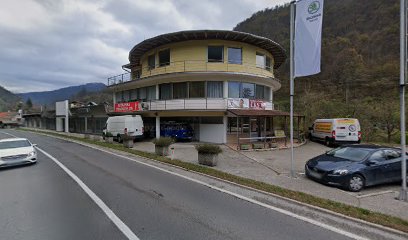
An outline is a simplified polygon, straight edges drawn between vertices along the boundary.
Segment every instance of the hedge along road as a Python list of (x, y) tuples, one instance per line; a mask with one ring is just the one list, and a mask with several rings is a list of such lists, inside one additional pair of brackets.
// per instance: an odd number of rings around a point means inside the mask
[(5, 133), (28, 138), (47, 154), (54, 158), (78, 177), (113, 214), (120, 220), (119, 224), (99, 205), (59, 166), (51, 158), (40, 152), (38, 165), (4, 170), (0, 173), (0, 206), (2, 213), (0, 220), (0, 239), (132, 239), (132, 237), (143, 239), (351, 239), (344, 235), (326, 229), (286, 214), (241, 199), (175, 175), (71, 142), (26, 132), (0, 131), (0, 138), (9, 137)]

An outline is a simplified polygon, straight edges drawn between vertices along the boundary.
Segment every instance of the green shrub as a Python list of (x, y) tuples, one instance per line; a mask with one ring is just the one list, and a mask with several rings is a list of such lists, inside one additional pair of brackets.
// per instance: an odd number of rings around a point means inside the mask
[(107, 132), (105, 135), (105, 137), (113, 137), (113, 134), (111, 132)]
[(198, 153), (205, 154), (218, 154), (222, 152), (222, 150), (218, 145), (208, 144), (204, 144), (202, 145), (196, 145), (195, 147), (198, 152)]
[(168, 137), (161, 137), (158, 139), (154, 139), (153, 144), (154, 142), (155, 146), (162, 147), (167, 147), (174, 143), (174, 140), (172, 138)]

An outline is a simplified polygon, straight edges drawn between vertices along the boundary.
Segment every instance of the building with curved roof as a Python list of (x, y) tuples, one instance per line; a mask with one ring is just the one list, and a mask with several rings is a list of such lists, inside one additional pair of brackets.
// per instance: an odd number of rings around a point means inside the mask
[[(281, 88), (281, 84), (274, 74), (274, 69), (278, 68), (285, 62), (286, 56), (284, 49), (277, 43), (266, 38), (247, 33), (223, 30), (192, 30), (163, 34), (143, 41), (134, 46), (129, 53), (129, 63), (122, 66), (126, 73), (108, 78), (108, 88), (112, 91), (115, 105), (115, 112), (110, 114), (141, 114), (145, 124), (145, 134), (154, 137), (166, 135), (167, 128), (187, 128), (191, 129), (192, 134), (188, 133), (187, 139), (193, 139), (205, 142), (224, 143), (228, 142), (229, 135), (238, 137), (242, 134), (252, 136), (261, 136), (272, 130), (270, 126), (272, 121), (270, 116), (283, 114), (275, 111), (273, 101), (273, 93)], [(256, 117), (246, 116), (244, 110), (258, 110)], [(239, 116), (243, 116), (241, 122), (237, 121)], [(175, 137), (183, 140), (183, 135)]]

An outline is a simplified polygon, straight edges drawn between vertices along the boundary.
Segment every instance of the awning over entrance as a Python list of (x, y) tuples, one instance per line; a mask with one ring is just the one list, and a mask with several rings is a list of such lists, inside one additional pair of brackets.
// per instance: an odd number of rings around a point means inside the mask
[[(251, 116), (255, 117), (259, 117), (278, 116), (290, 116), (290, 113), (281, 111), (273, 110), (260, 110), (242, 109), (230, 109), (228, 110), (228, 114), (231, 118), (231, 116), (244, 116), (251, 117)], [(295, 112), (294, 117), (304, 117), (303, 115), (297, 114)]]

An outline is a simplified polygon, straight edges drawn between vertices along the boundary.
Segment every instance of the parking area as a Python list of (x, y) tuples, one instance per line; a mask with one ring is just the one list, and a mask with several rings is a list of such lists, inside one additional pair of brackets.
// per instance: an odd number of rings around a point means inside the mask
[[(285, 149), (270, 151), (236, 151), (222, 144), (223, 153), (219, 155), (218, 165), (213, 168), (236, 175), (268, 183), (289, 189), (304, 192), (316, 196), (333, 200), (347, 204), (364, 208), (408, 219), (408, 212), (400, 210), (408, 208), (408, 204), (400, 201), (394, 200), (400, 188), (399, 183), (376, 186), (364, 189), (360, 192), (349, 192), (339, 188), (324, 185), (308, 179), (304, 174), (304, 166), (307, 160), (313, 157), (324, 153), (330, 149), (322, 144), (313, 142), (308, 143), (294, 150), (294, 166), (296, 173), (296, 178), (290, 178), (290, 149)], [(195, 143), (175, 143), (173, 157), (180, 160), (193, 163), (198, 163), (198, 154), (194, 147)], [(144, 151), (154, 152), (154, 145), (150, 142), (136, 142), (133, 148)]]

